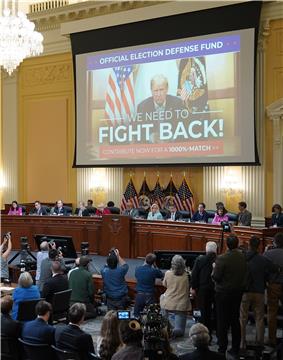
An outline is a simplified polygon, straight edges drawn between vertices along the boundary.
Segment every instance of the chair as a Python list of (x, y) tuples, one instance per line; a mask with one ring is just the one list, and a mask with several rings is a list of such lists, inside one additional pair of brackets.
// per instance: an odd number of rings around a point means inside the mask
[(80, 360), (79, 354), (72, 352), (70, 352), (66, 350), (60, 349), (56, 347), (53, 345), (51, 345), (52, 349), (55, 351), (58, 360)]
[(227, 214), (229, 222), (234, 223), (232, 224), (237, 224), (238, 220), (238, 214), (229, 212)]
[(191, 215), (190, 211), (182, 210), (179, 211), (180, 215), (180, 220), (186, 221), (190, 221), (189, 220), (191, 216)]
[(69, 305), (72, 291), (72, 289), (68, 289), (63, 291), (55, 293), (53, 296), (52, 303), (53, 311), (52, 316), (53, 320), (57, 321), (62, 318), (67, 318), (67, 314), (69, 309)]
[(211, 223), (215, 215), (216, 211), (217, 210), (206, 210), (206, 211), (208, 215), (208, 223)]
[(29, 360), (49, 360), (54, 358), (54, 354), (53, 350), (50, 345), (46, 344), (38, 344), (32, 343), (25, 341), (20, 338), (19, 337), (18, 341), (22, 344), (26, 354), (27, 355)]
[(107, 207), (111, 213), (112, 214), (120, 214), (120, 209), (117, 207)]
[(34, 299), (32, 300), (27, 300), (19, 302), (17, 320), (20, 321), (30, 321), (35, 319), (36, 318), (35, 307), (38, 302), (43, 299)]
[(4, 360), (16, 360), (20, 359), (19, 343), (17, 339), (10, 337), (5, 336), (1, 334), (1, 359)]

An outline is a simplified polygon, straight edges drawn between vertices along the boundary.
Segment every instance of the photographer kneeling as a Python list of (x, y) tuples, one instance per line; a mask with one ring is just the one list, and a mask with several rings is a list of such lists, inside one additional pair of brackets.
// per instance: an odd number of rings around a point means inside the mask
[(120, 255), (118, 249), (112, 249), (109, 254), (107, 258), (107, 263), (101, 271), (102, 279), (103, 277), (104, 292), (106, 293), (107, 305), (108, 310), (115, 310), (124, 309), (127, 307), (128, 299), (128, 289), (125, 277), (129, 269), (129, 265), (125, 261)]

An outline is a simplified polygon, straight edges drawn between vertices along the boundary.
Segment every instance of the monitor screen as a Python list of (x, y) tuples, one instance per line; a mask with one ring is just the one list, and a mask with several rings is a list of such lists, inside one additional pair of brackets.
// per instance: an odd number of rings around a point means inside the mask
[(68, 236), (50, 235), (37, 234), (33, 236), (35, 240), (39, 251), (40, 251), (40, 246), (43, 237), (47, 238), (47, 240), (50, 244), (50, 242), (55, 242), (56, 246), (56, 249), (58, 249), (61, 251), (64, 258), (71, 258), (75, 259), (77, 258), (77, 254), (74, 246), (73, 241), (71, 236)]

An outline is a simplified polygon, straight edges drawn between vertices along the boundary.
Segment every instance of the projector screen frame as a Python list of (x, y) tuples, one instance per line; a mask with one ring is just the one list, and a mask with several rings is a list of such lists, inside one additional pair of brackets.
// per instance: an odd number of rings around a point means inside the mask
[[(75, 59), (76, 55), (96, 51), (113, 50), (128, 46), (144, 45), (157, 42), (181, 39), (184, 35), (189, 36), (197, 36), (213, 34), (228, 31), (235, 31), (248, 28), (254, 28), (255, 32), (254, 43), (254, 149), (255, 161), (247, 162), (213, 162), (205, 163), (201, 162), (173, 163), (173, 159), (167, 163), (148, 163), (130, 164), (120, 163), (118, 158), (114, 164), (77, 164), (77, 133), (74, 155), (73, 168), (94, 168), (107, 167), (111, 168), (120, 167), (154, 167), (158, 166), (162, 167), (175, 166), (189, 166), (193, 167), (206, 166), (219, 166), (260, 165), (257, 146), (256, 127), (256, 114), (255, 110), (256, 102), (256, 64), (257, 44), (259, 20), (261, 8), (261, 2), (249, 2), (251, 3), (237, 4), (193, 12), (169, 16), (126, 24), (118, 25), (111, 27), (97, 29), (89, 31), (72, 34), (71, 35), (74, 65), (74, 78), (76, 79), (76, 72)], [(163, 28), (165, 23), (176, 24), (180, 24), (185, 18), (190, 19), (194, 18), (194, 22), (198, 24), (199, 18), (208, 20), (211, 16), (224, 17), (221, 26), (218, 21), (209, 31), (206, 26), (201, 30), (190, 30), (190, 32), (185, 34), (180, 29), (184, 29), (180, 26), (178, 35), (174, 34), (168, 37), (163, 34), (157, 36), (155, 31), (153, 39), (150, 32), (153, 27), (158, 27), (163, 23)], [(122, 39), (117, 43), (115, 40), (120, 34), (127, 33), (133, 33), (138, 27), (146, 29), (146, 33), (142, 37)], [(88, 42), (83, 40), (95, 35), (98, 40), (95, 49), (90, 51)], [(114, 30), (115, 33), (114, 45), (109, 46), (107, 40)], [(75, 103), (76, 111), (76, 134), (77, 132), (77, 98)], [(236, 13), (241, 14), (240, 24), (237, 19)], [(75, 92), (76, 90), (76, 81), (75, 82)], [(100, 41), (103, 37), (104, 41)]]

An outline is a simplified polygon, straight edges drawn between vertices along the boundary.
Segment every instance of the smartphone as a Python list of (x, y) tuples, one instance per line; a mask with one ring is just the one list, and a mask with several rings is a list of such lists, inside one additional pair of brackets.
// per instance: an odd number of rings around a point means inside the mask
[(124, 310), (120, 311), (117, 311), (117, 316), (118, 320), (129, 320), (130, 318), (130, 311)]

